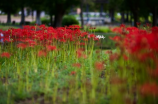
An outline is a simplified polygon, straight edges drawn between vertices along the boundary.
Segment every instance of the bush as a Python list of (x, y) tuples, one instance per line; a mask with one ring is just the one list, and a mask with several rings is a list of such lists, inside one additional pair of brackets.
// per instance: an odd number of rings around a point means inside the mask
[(43, 18), (42, 20), (41, 18), (41, 23), (46, 25), (49, 26), (50, 20), (45, 18)]
[(64, 15), (62, 22), (62, 26), (76, 25), (80, 24), (79, 23), (74, 16), (70, 15), (66, 15), (65, 17)]
[[(106, 27), (96, 27), (96, 29), (94, 30), (88, 28), (90, 27), (86, 27), (85, 30), (91, 33), (91, 32), (100, 33), (111, 33), (111, 32), (110, 28)], [(86, 28), (87, 28), (87, 29), (86, 30)]]
[[(41, 18), (41, 24), (45, 24), (45, 25), (49, 26), (50, 20), (45, 18)], [(33, 21), (29, 24), (31, 25), (35, 25), (36, 23), (36, 21)]]

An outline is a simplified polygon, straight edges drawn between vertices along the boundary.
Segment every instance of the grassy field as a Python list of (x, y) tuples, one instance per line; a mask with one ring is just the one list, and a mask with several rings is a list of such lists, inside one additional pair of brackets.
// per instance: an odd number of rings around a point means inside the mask
[(0, 29), (4, 30), (8, 30), (10, 28), (20, 28), (18, 26), (6, 25), (0, 25)]

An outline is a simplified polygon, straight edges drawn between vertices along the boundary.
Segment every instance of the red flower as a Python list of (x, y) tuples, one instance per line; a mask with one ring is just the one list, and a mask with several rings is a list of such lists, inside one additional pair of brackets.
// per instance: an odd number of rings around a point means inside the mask
[(137, 25), (138, 26), (142, 23), (138, 22), (136, 23)]
[(114, 54), (110, 54), (109, 60), (112, 61), (116, 60), (117, 58), (118, 60), (119, 55), (116, 53), (112, 53)]
[(23, 49), (24, 49), (28, 46), (27, 45), (23, 43), (19, 43), (18, 45), (17, 43), (17, 47)]
[(109, 37), (110, 39), (117, 42), (121, 40), (121, 37), (119, 36), (115, 36), (113, 37)]
[(124, 28), (125, 26), (125, 24), (122, 24), (119, 26)]
[(83, 56), (86, 56), (82, 53), (86, 50), (80, 48), (80, 50), (79, 48), (76, 52), (78, 58), (82, 58), (80, 57), (86, 58)]
[(45, 51), (41, 50), (39, 52), (38, 50), (38, 55), (39, 57), (44, 56), (48, 55), (47, 54)]
[(146, 95), (154, 95), (152, 96), (158, 95), (158, 85), (155, 83), (147, 83), (143, 84), (140, 88), (140, 90), (141, 94)]
[(124, 54), (123, 56), (124, 60), (128, 60), (128, 57)]
[(8, 58), (12, 55), (11, 54), (7, 52), (3, 52), (2, 54), (1, 52), (1, 57), (5, 57)]
[(47, 47), (46, 45), (47, 51), (51, 51), (56, 50), (56, 46), (54, 46), (48, 45)]
[(70, 75), (75, 75), (77, 73), (75, 71), (71, 71)]
[(67, 28), (74, 29), (79, 29), (82, 28), (78, 25), (71, 25)]
[(121, 35), (122, 31), (122, 28), (120, 27), (116, 27), (111, 30), (112, 31), (116, 33), (120, 33)]
[(76, 53), (77, 53), (77, 57), (80, 58), (82, 55), (82, 51), (81, 50), (77, 50)]
[(96, 36), (93, 34), (91, 34), (87, 37), (91, 38), (95, 38)]
[(95, 62), (94, 67), (95, 65), (95, 69), (99, 70), (103, 70), (105, 67), (104, 68), (104, 63), (102, 62)]
[(81, 64), (79, 63), (75, 63), (71, 65), (74, 67), (80, 68), (81, 66)]

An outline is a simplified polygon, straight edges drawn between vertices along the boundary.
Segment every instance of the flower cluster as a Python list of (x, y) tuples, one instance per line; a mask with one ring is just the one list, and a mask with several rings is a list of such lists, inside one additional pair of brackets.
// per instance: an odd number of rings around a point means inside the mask
[[(112, 38), (111, 39), (115, 41), (118, 47), (120, 48), (119, 59), (121, 59), (121, 56), (126, 62), (126, 68), (136, 69), (132, 71), (133, 70), (127, 71), (134, 73), (135, 77), (134, 81), (135, 79), (136, 81), (141, 83), (140, 91), (142, 95), (149, 95), (156, 96), (158, 91), (158, 84), (156, 80), (157, 80), (158, 64), (157, 66), (158, 60), (158, 46), (157, 48), (158, 40), (158, 27), (154, 27), (145, 29), (142, 29), (134, 27), (129, 27), (121, 26), (123, 27), (118, 27), (113, 29), (114, 33), (115, 32), (120, 34)], [(114, 58), (110, 57), (112, 61), (112, 59)], [(117, 58), (114, 59), (118, 59), (118, 56)], [(113, 54), (112, 54), (113, 56), (115, 55)], [(145, 83), (145, 84), (141, 84), (143, 83)], [(127, 63), (130, 62), (129, 64)]]
[[(80, 26), (76, 25), (72, 25), (68, 27), (58, 27), (60, 28), (47, 27), (44, 25), (40, 25), (32, 26), (26, 25), (21, 29), (14, 29), (12, 28), (8, 30), (4, 31), (0, 30), (1, 36), (0, 34), (0, 38), (1, 42), (6, 43), (15, 43), (16, 47), (22, 49), (37, 47), (41, 47), (39, 48), (38, 49), (38, 56), (46, 56), (48, 51), (49, 52), (52, 51), (60, 50), (65, 47), (63, 46), (61, 45), (63, 44), (67, 45), (65, 44), (71, 45), (69, 44), (75, 45), (78, 47), (83, 47), (81, 46), (87, 45), (89, 40), (98, 40), (98, 38), (93, 34), (89, 34), (88, 32), (84, 32), (80, 30)], [(67, 50), (72, 49), (72, 45), (71, 47), (68, 47)]]

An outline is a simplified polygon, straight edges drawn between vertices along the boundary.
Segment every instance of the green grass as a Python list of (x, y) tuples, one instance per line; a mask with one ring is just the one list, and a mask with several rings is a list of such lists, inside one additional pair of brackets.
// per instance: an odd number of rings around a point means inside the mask
[(18, 28), (20, 27), (9, 25), (0, 25), (0, 29), (4, 30), (8, 30), (10, 28)]
[[(0, 81), (4, 80), (3, 81), (0, 85), (0, 92), (4, 95), (0, 95), (0, 98), (3, 98), (3, 100), (0, 100), (0, 103), (4, 104), (9, 101), (14, 104), (18, 103), (19, 102), (27, 102), (29, 98), (31, 102), (30, 104), (40, 103), (43, 97), (45, 102), (50, 102), (47, 104), (51, 104), (52, 100), (48, 100), (54, 96), (57, 97), (57, 103), (62, 104), (68, 103), (77, 104), (81, 104), (82, 100), (82, 91), (84, 87), (83, 86), (84, 84), (82, 80), (85, 78), (86, 84), (87, 97), (90, 97), (91, 86), (90, 82), (91, 76), (91, 70), (89, 66), (90, 64), (89, 59), (80, 60), (80, 59), (77, 61), (81, 63), (82, 67), (80, 68), (72, 67), (72, 65), (76, 60), (74, 56), (73, 55), (71, 60), (67, 60), (71, 57), (68, 57), (66, 62), (61, 61), (61, 56), (60, 55), (56, 56), (57, 58), (55, 68), (54, 65), (54, 59), (52, 58), (48, 64), (48, 58), (38, 58), (38, 61), (36, 62), (37, 66), (37, 72), (34, 72), (33, 60), (32, 60), (30, 56), (30, 59), (25, 58), (28, 56), (26, 55), (31, 56), (31, 50), (29, 49), (20, 53), (20, 50), (13, 54), (18, 54), (14, 57), (12, 57), (8, 59), (2, 58), (0, 59), (1, 67), (1, 75), (3, 74), (4, 75), (0, 77)], [(109, 95), (104, 94), (99, 90), (104, 90), (104, 89), (107, 85), (105, 80), (107, 80), (105, 78), (97, 77), (101, 72), (102, 71), (94, 73), (96, 74), (97, 79), (96, 83), (98, 83), (96, 89), (96, 103), (101, 104), (108, 104), (109, 102)], [(99, 54), (96, 54), (94, 50), (93, 52), (93, 56), (91, 62), (94, 63), (90, 65), (94, 66), (93, 65), (98, 58), (97, 58)], [(108, 56), (104, 54), (101, 54), (101, 60), (107, 60)], [(76, 75), (71, 75), (69, 74), (73, 71), (77, 71)], [(58, 91), (57, 95), (54, 95), (56, 90), (56, 86), (57, 87)], [(51, 65), (49, 66), (50, 70), (48, 70), (46, 66), (49, 65), (47, 64)], [(52, 76), (53, 71), (53, 67), (55, 72), (54, 76)], [(16, 64), (16, 61), (11, 61), (13, 60), (18, 60)], [(105, 70), (103, 70), (102, 73), (105, 73)], [(83, 72), (81, 71), (84, 71), (84, 75), (83, 77)], [(52, 54), (53, 53), (50, 54), (50, 58)], [(23, 104), (25, 103), (21, 103), (19, 104)], [(8, 48), (9, 50), (9, 47), (5, 47)], [(89, 102), (88, 99), (87, 102)], [(77, 86), (75, 85), (78, 84)]]
[(88, 29), (90, 28), (85, 26), (85, 30), (91, 33), (111, 33), (112, 32), (109, 27), (103, 26), (98, 26), (94, 27), (97, 28), (92, 30), (93, 29)]
[(115, 49), (116, 48), (115, 44), (116, 43), (109, 38), (112, 37), (113, 37), (117, 35), (118, 34), (112, 33), (97, 33), (94, 35), (102, 35), (106, 38), (102, 39), (101, 38), (99, 42), (100, 44), (101, 45), (96, 45), (96, 47), (99, 47), (101, 49), (106, 49), (104, 50), (111, 49)]

